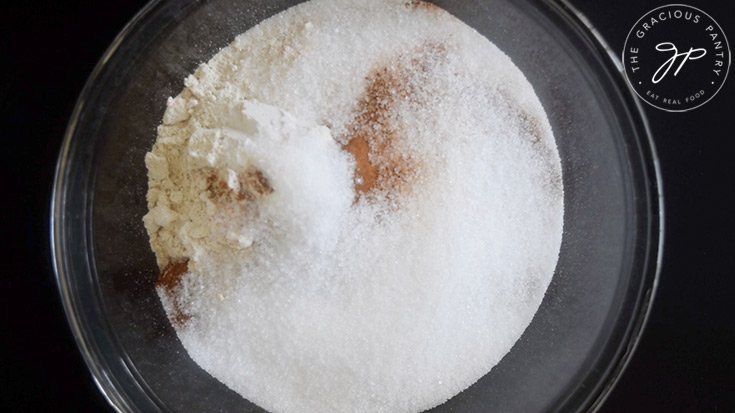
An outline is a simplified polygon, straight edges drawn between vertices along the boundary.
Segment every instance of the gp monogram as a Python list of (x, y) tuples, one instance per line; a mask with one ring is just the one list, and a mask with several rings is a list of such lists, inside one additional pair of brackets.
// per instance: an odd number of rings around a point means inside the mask
[(647, 13), (635, 24), (629, 33), (623, 51), (622, 60), (628, 82), (642, 100), (659, 109), (674, 112), (687, 111), (698, 107), (711, 100), (723, 85), (727, 76), (730, 64), (730, 49), (724, 33), (715, 20), (703, 11), (688, 5), (674, 4), (659, 7)]

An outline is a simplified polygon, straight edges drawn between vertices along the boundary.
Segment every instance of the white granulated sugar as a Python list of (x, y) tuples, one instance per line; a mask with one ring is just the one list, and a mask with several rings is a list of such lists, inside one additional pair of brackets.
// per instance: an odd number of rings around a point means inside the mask
[(388, 0), (312, 0), (272, 17), (240, 36), (185, 80), (186, 88), (169, 102), (155, 145), (145, 159), (149, 174), (149, 210), (143, 220), (162, 271), (157, 290), (182, 343), (194, 361), (225, 385), (267, 410), (277, 412), (418, 412), (443, 403), (485, 375), (512, 347), (536, 313), (553, 274), (562, 237), (563, 199), (560, 162), (549, 122), (530, 84), (505, 54), (485, 38), (444, 11), (425, 3)]

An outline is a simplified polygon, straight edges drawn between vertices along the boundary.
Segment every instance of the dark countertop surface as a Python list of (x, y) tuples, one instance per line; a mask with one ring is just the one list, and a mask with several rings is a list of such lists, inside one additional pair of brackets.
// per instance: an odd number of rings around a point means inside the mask
[[(2, 219), (5, 273), (0, 277), (3, 360), (1, 364), (0, 410), (24, 412), (51, 411), (112, 411), (97, 390), (74, 343), (59, 300), (50, 257), (48, 219), (51, 186), (57, 155), (68, 118), (85, 80), (112, 39), (145, 2), (74, 0), (63, 2), (41, 1), (33, 2), (8, 1), (0, 5), (0, 49), (3, 61), (0, 91), (2, 175), (5, 181)], [(703, 107), (684, 113), (669, 113), (644, 105), (655, 137), (663, 176), (666, 224), (663, 263), (658, 291), (648, 324), (631, 362), (601, 411), (606, 413), (638, 411), (735, 412), (735, 215), (731, 202), (735, 197), (735, 111), (735, 80), (730, 77), (718, 95)], [(653, 0), (584, 2), (577, 0), (571, 2), (582, 11), (619, 56), (629, 29), (644, 13), (665, 3)], [(697, 0), (688, 3), (711, 14), (735, 42), (735, 17), (728, 2)]]

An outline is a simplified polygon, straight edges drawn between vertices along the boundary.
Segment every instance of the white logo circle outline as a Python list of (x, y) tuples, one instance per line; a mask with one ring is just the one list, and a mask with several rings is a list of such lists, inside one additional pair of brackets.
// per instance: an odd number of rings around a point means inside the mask
[[(731, 64), (731, 54), (729, 42), (724, 31), (717, 21), (707, 13), (696, 7), (681, 3), (675, 3), (673, 4), (668, 4), (657, 7), (647, 12), (633, 24), (626, 37), (622, 53), (622, 66), (625, 79), (629, 86), (642, 101), (655, 108), (668, 112), (686, 112), (700, 107), (707, 103), (717, 95), (724, 85), (728, 75)], [(699, 104), (690, 108), (682, 109), (669, 109), (657, 106), (650, 102), (641, 95), (631, 81), (629, 77), (625, 58), (628, 42), (633, 31), (644, 18), (650, 15), (657, 10), (664, 8), (679, 6), (691, 8), (701, 13), (711, 20), (717, 27), (724, 37), (728, 55), (727, 70), (719, 87), (710, 97)]]

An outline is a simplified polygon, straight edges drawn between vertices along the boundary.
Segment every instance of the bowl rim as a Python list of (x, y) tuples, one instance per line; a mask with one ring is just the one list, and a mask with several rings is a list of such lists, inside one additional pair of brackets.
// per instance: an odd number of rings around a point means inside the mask
[[(114, 38), (112, 42), (99, 59), (86, 81), (78, 97), (66, 128), (60, 150), (54, 175), (50, 205), (50, 244), (52, 256), (52, 266), (65, 315), (75, 341), (96, 386), (109, 405), (117, 412), (140, 411), (125, 394), (119, 390), (118, 385), (111, 375), (107, 373), (108, 363), (101, 355), (97, 344), (85, 325), (85, 321), (75, 301), (75, 286), (70, 275), (72, 271), (68, 258), (70, 252), (64, 232), (65, 224), (68, 219), (64, 209), (69, 185), (66, 176), (71, 165), (78, 123), (97, 82), (110, 67), (112, 58), (123, 44), (138, 27), (142, 23), (164, 4), (166, 0), (151, 0), (135, 14)], [(153, 412), (162, 410), (153, 403), (146, 408), (153, 408)], [(124, 367), (127, 360), (119, 360)], [(87, 227), (84, 234), (89, 237)], [(81, 223), (88, 227), (86, 222)]]
[(654, 138), (640, 98), (626, 79), (623, 65), (618, 55), (586, 16), (567, 0), (545, 0), (546, 5), (557, 1), (561, 12), (565, 13), (567, 18), (581, 29), (583, 34), (608, 65), (615, 76), (616, 85), (628, 105), (629, 111), (645, 137), (645, 142), (639, 142), (644, 153), (642, 157), (644, 171), (648, 176), (648, 190), (651, 215), (649, 225), (650, 234), (653, 238), (647, 247), (643, 286), (643, 295), (630, 322), (626, 340), (622, 342), (606, 379), (602, 381), (588, 402), (588, 411), (598, 411), (610, 395), (626, 370), (640, 342), (651, 313), (660, 279), (663, 258), (665, 226), (665, 214), (662, 172)]
[[(664, 209), (663, 186), (660, 164), (651, 130), (641, 102), (625, 79), (623, 67), (619, 58), (588, 18), (567, 0), (543, 0), (539, 6), (557, 13), (592, 49), (608, 71), (634, 125), (644, 138), (636, 138), (642, 152), (641, 161), (644, 175), (648, 177), (646, 182), (649, 207), (648, 226), (649, 241), (644, 254), (642, 291), (622, 339), (607, 369), (585, 394), (578, 406), (579, 411), (598, 411), (615, 387), (632, 359), (649, 318), (660, 277), (664, 245)], [(110, 363), (100, 353), (95, 334), (91, 333), (76, 299), (77, 287), (71, 275), (74, 271), (70, 266), (69, 257), (71, 253), (65, 229), (70, 219), (65, 208), (69, 188), (68, 173), (73, 160), (79, 121), (100, 78), (111, 69), (113, 57), (136, 30), (166, 5), (167, 0), (151, 0), (124, 26), (96, 64), (80, 93), (65, 131), (56, 166), (50, 204), (50, 242), (53, 270), (66, 317), (77, 345), (96, 385), (111, 407), (120, 412), (142, 410), (119, 387), (118, 380), (108, 373)], [(141, 383), (133, 379), (134, 384), (150, 398), (145, 410), (160, 411), (162, 404), (151, 390), (141, 387)], [(115, 362), (133, 378), (135, 370), (131, 361), (118, 358)], [(89, 242), (91, 222), (82, 222), (86, 238), (83, 242)], [(110, 326), (98, 326), (110, 336)], [(87, 267), (94, 267), (94, 262), (86, 262)], [(568, 397), (560, 406), (567, 405)], [(100, 291), (90, 291), (96, 295)]]

